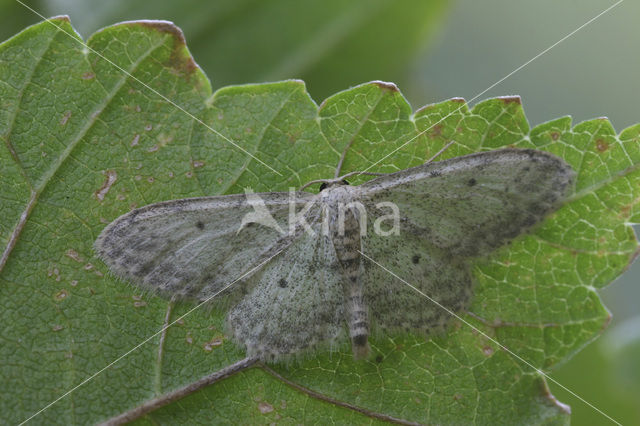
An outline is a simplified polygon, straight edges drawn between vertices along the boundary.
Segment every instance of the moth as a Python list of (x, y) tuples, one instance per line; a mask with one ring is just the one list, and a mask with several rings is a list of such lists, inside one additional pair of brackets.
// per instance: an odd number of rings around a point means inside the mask
[(527, 149), (500, 149), (429, 163), (375, 178), (355, 187), (340, 177), (323, 181), (318, 194), (303, 191), (252, 193), (183, 199), (152, 204), (124, 214), (106, 227), (95, 242), (96, 252), (116, 275), (166, 298), (201, 301), (223, 292), (227, 301), (226, 325), (228, 334), (252, 356), (269, 362), (324, 347), (332, 349), (349, 340), (355, 358), (365, 358), (370, 351), (368, 341), (372, 333), (410, 333), (428, 336), (446, 326), (450, 313), (425, 299), (364, 256), (376, 260), (454, 313), (468, 308), (472, 293), (471, 260), (488, 254), (533, 227), (561, 205), (573, 187), (574, 171), (562, 159), (545, 152)]

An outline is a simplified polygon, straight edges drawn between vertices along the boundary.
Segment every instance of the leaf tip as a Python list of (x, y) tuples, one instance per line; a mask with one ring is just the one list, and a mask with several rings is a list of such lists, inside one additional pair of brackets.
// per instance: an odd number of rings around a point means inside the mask
[(380, 89), (392, 92), (399, 92), (398, 88), (394, 83), (390, 82), (386, 82), (379, 80), (374, 80), (376, 81), (372, 81), (369, 83), (378, 86)]
[(195, 80), (204, 86), (209, 86), (208, 80), (201, 71), (188, 49), (184, 34), (180, 28), (170, 21), (162, 20), (136, 20), (132, 21), (126, 21), (115, 25), (139, 26), (139, 28), (147, 29), (159, 33), (168, 35), (173, 41), (172, 52), (165, 65), (181, 73), (187, 77), (198, 75)]
[(499, 97), (496, 97), (505, 104), (506, 104), (516, 103), (520, 105), (522, 104), (521, 97), (519, 96), (503, 96)]
[(186, 40), (184, 34), (180, 28), (170, 21), (162, 20), (138, 20), (134, 21), (125, 22), (128, 24), (135, 24), (156, 30), (156, 31), (166, 33), (177, 39), (180, 44), (186, 45)]
[(546, 381), (542, 378), (542, 397), (555, 408), (559, 410), (563, 414), (567, 415), (571, 415), (571, 408), (570, 406), (559, 401), (551, 392)]
[(57, 15), (48, 19), (48, 21), (58, 21), (70, 23), (70, 19), (68, 15)]

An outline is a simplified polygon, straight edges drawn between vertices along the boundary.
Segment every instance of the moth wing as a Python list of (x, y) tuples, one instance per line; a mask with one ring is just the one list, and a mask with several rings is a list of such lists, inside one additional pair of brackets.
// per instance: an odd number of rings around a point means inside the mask
[[(152, 204), (132, 211), (120, 217), (106, 227), (95, 242), (95, 248), (98, 255), (117, 276), (133, 282), (144, 288), (168, 298), (172, 297), (203, 300), (220, 291), (223, 287), (264, 261), (291, 242), (292, 237), (287, 235), (290, 193), (261, 193), (206, 197), (178, 200)], [(300, 192), (294, 194), (293, 201), (298, 209), (315, 198), (312, 194)], [(253, 218), (264, 223), (249, 222), (245, 218)], [(270, 213), (263, 217), (258, 217), (266, 211)]]
[(255, 356), (265, 360), (275, 360), (313, 348), (320, 344), (335, 345), (345, 334), (343, 279), (335, 251), (328, 237), (320, 233), (316, 226), (315, 237), (304, 232), (284, 251), (258, 272), (248, 279), (252, 291), (230, 310), (227, 316), (227, 325), (229, 332), (239, 344), (245, 347), (248, 356)]
[(432, 245), (460, 256), (476, 256), (486, 254), (522, 233), (540, 221), (560, 205), (571, 189), (575, 174), (570, 166), (556, 156), (540, 151), (525, 149), (503, 149), (463, 156), (419, 166), (374, 179), (354, 188), (360, 201), (366, 206), (371, 221), (389, 213), (388, 209), (375, 207), (379, 202), (391, 202), (397, 206), (405, 228), (412, 228), (407, 232), (415, 232)]
[[(456, 312), (467, 308), (471, 297), (472, 280), (467, 263), (464, 258), (453, 256), (446, 251), (426, 243), (419, 235), (411, 233), (401, 233), (400, 235), (380, 236), (369, 234), (362, 241), (363, 253), (451, 311)], [(426, 335), (436, 330), (442, 330), (452, 316), (446, 310), (419, 294), (413, 289), (381, 267), (365, 257), (363, 271), (364, 295), (369, 311), (373, 331), (382, 330), (388, 332), (416, 332)]]

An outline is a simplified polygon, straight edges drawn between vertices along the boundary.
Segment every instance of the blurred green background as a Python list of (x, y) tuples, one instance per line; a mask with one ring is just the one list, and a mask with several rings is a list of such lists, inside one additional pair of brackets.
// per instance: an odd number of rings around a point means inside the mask
[[(216, 88), (227, 85), (295, 78), (304, 79), (309, 91), (318, 104), (326, 97), (349, 86), (376, 79), (396, 82), (414, 108), (458, 96), (471, 100), (493, 84), (616, 2), (609, 0), (536, 1), (460, 0), (330, 0), (316, 1), (272, 0), (185, 0), (181, 1), (81, 0), (44, 0), (24, 2), (44, 16), (70, 15), (73, 25), (85, 39), (96, 29), (127, 19), (164, 19), (173, 21), (184, 30), (189, 48)], [(501, 95), (520, 95), (531, 126), (565, 115), (572, 115), (574, 123), (599, 116), (609, 117), (617, 131), (640, 121), (640, 2), (625, 1), (474, 101)], [(640, 261), (601, 293), (614, 318), (604, 335), (552, 373), (555, 379), (623, 424), (640, 424)], [(0, 41), (42, 19), (14, 0), (0, 0)], [(574, 425), (605, 425), (611, 422), (563, 390), (551, 384), (554, 395), (572, 407)]]

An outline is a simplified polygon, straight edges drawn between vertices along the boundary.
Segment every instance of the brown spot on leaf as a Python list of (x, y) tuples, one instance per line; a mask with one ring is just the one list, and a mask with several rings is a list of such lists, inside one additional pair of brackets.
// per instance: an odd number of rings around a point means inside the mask
[(520, 104), (521, 104), (521, 98), (518, 96), (503, 96), (505, 97), (501, 97), (497, 98), (499, 99), (506, 105), (513, 103)]
[(493, 355), (494, 351), (492, 347), (488, 346), (484, 346), (483, 348), (483, 352), (485, 356), (489, 356)]
[(258, 408), (259, 410), (262, 414), (266, 414), (274, 411), (274, 407), (268, 403), (266, 402), (261, 402), (258, 404)]
[(551, 135), (551, 139), (555, 141), (559, 139), (560, 137), (560, 133), (555, 131), (553, 132), (551, 132), (550, 137)]
[(113, 170), (107, 170), (109, 171), (103, 172), (106, 176), (103, 185), (94, 193), (96, 197), (99, 201), (103, 201), (107, 193), (111, 187), (117, 179), (117, 173)]
[(63, 326), (61, 325), (55, 325), (52, 327), (52, 331), (56, 332), (62, 330), (63, 328)]
[(94, 78), (95, 78), (95, 73), (91, 72), (86, 72), (82, 74), (81, 78), (85, 80), (90, 80)]
[(609, 325), (612, 319), (612, 314), (608, 312), (607, 313), (607, 317), (606, 317), (604, 322), (601, 327), (601, 331), (604, 331)]
[(219, 346), (223, 344), (223, 342), (222, 338), (218, 337), (204, 344), (204, 350), (209, 352), (213, 350), (213, 348)]
[(442, 134), (442, 130), (443, 126), (441, 124), (437, 124), (432, 127), (432, 129), (430, 135), (434, 138), (438, 137)]
[(84, 259), (74, 250), (72, 249), (68, 249), (65, 254), (70, 258), (77, 262), (83, 262)]
[(68, 292), (64, 289), (62, 290), (60, 290), (54, 297), (56, 301), (60, 301), (66, 299), (68, 296)]
[(448, 101), (455, 103), (465, 103), (465, 102), (464, 98), (456, 97), (457, 98), (452, 98)]
[(174, 40), (171, 55), (164, 65), (180, 73), (187, 77), (191, 76), (198, 67), (189, 53), (184, 36), (181, 30), (171, 22), (155, 20), (153, 21), (139, 21), (135, 23), (153, 29), (157, 31), (165, 33), (171, 36)]
[(133, 303), (134, 307), (137, 308), (143, 307), (147, 305), (145, 301), (137, 301)]
[(132, 140), (130, 144), (131, 147), (138, 145), (140, 137), (139, 133), (138, 135), (137, 133)]
[(204, 166), (204, 161), (193, 161), (192, 159), (192, 165), (194, 168), (198, 168)]
[(153, 29), (157, 31), (166, 33), (177, 39), (177, 41), (183, 44), (186, 44), (186, 41), (182, 32), (178, 27), (171, 22), (167, 21), (157, 20), (147, 20), (145, 21), (137, 21), (130, 24), (132, 24)]
[(602, 139), (598, 139), (596, 142), (596, 147), (598, 151), (603, 152), (607, 151), (609, 149), (609, 145), (606, 141)]
[(621, 207), (619, 216), (622, 218), (629, 218), (630, 216), (631, 209), (631, 205), (626, 205), (622, 207)]

